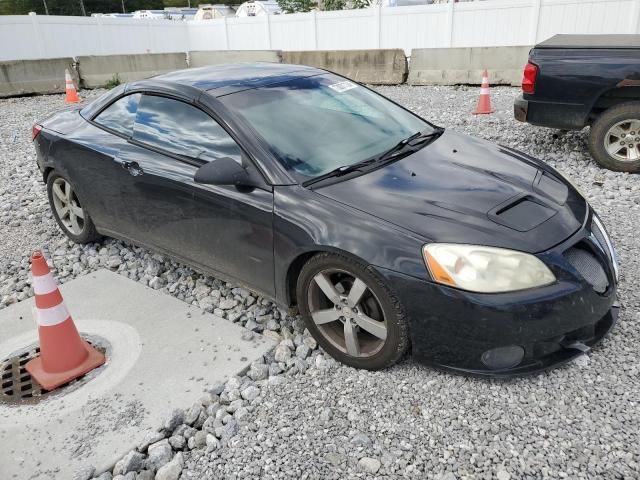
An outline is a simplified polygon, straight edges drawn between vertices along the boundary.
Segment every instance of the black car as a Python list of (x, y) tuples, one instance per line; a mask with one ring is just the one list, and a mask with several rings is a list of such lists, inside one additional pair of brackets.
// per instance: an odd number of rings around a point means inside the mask
[(310, 332), (327, 352), (348, 365), (374, 370), (390, 366), (411, 349), (414, 356), (433, 365), (476, 374), (503, 375), (527, 373), (558, 364), (589, 349), (607, 333), (616, 320), (617, 263), (611, 242), (597, 215), (573, 185), (546, 164), (517, 151), (437, 127), (369, 89), (330, 72), (311, 67), (280, 64), (242, 64), (183, 70), (120, 86), (81, 109), (58, 112), (34, 127), (33, 137), (53, 213), (63, 231), (75, 242), (97, 241), (101, 235), (116, 237), (160, 251), (211, 274), (243, 284), (287, 307), (297, 306)]

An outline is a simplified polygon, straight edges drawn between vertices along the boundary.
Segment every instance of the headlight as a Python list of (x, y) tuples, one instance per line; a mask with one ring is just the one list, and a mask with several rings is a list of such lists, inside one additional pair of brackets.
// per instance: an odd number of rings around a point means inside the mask
[(425, 245), (423, 249), (424, 260), (434, 280), (440, 283), (466, 290), (485, 293), (505, 292), (519, 290), (551, 284), (556, 280), (555, 276), (544, 263), (534, 256), (526, 253), (499, 248), (458, 244), (437, 243)]

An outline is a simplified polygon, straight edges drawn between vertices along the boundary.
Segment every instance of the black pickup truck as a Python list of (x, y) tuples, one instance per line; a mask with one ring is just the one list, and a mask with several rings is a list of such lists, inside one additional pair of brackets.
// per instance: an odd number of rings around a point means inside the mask
[(523, 94), (516, 99), (514, 107), (515, 118), (522, 122), (564, 130), (577, 130), (590, 125), (589, 146), (591, 154), (600, 165), (613, 170), (632, 172), (640, 172), (640, 35), (557, 35), (537, 45), (530, 51), (528, 63), (525, 68), (522, 86)]

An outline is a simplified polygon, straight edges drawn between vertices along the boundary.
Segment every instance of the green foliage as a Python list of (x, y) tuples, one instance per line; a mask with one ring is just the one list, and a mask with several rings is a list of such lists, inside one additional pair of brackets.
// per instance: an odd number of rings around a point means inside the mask
[(105, 88), (110, 89), (114, 88), (120, 85), (121, 81), (118, 74), (117, 73), (113, 75), (113, 77), (105, 84)]
[(317, 6), (316, 2), (312, 0), (277, 0), (279, 5), (283, 12), (288, 13), (293, 13), (308, 12)]
[(350, 9), (360, 9), (369, 7), (371, 4), (370, 0), (325, 0), (321, 2), (320, 7), (321, 10), (328, 11)]
[(342, 10), (346, 8), (347, 4), (346, 0), (324, 0), (323, 4), (322, 5), (322, 10), (330, 11), (337, 10)]
[(351, 6), (350, 4), (350, 8), (355, 9), (357, 9), (368, 8), (371, 4), (369, 0), (350, 0)]
[(85, 10), (87, 15), (94, 13), (121, 13), (123, 9), (123, 3), (126, 12), (132, 12), (137, 10), (152, 9), (162, 9), (166, 6), (185, 6), (188, 0), (0, 0), (0, 15), (23, 15), (32, 11), (40, 15), (46, 15), (44, 4), (46, 3), (50, 15), (82, 15), (82, 9), (81, 2), (84, 3)]

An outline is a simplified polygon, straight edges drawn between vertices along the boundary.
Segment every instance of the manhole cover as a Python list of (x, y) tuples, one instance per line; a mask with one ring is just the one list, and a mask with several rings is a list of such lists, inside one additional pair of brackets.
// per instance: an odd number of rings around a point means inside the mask
[[(100, 371), (102, 367), (51, 391), (44, 390), (30, 374), (26, 369), (26, 364), (32, 359), (37, 357), (41, 351), (37, 343), (19, 351), (7, 358), (0, 361), (0, 402), (7, 403), (35, 403), (46, 396), (66, 392), (85, 383), (95, 376), (97, 371)], [(104, 340), (96, 337), (84, 338), (87, 342), (99, 351), (106, 355), (108, 348), (108, 343)]]

